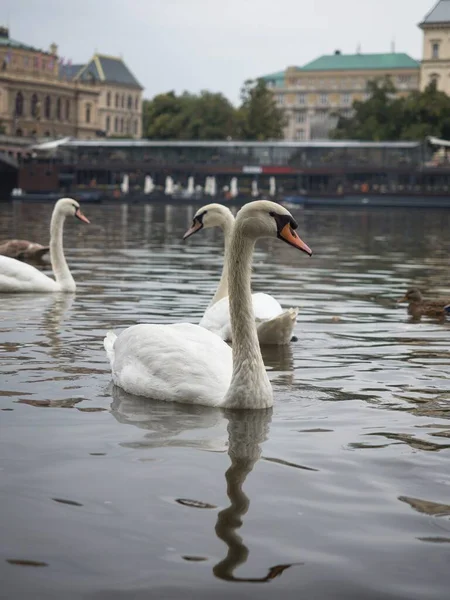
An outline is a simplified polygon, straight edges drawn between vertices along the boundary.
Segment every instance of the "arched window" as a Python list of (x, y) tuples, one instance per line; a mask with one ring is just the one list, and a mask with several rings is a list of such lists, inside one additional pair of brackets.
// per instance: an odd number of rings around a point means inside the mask
[(68, 99), (66, 99), (65, 116), (65, 118), (68, 122), (70, 119), (70, 100)]
[(128, 97), (128, 101), (127, 105), (128, 109), (132, 110), (132, 98), (130, 94)]
[(135, 100), (135, 110), (138, 110), (138, 97), (136, 97)]
[(57, 99), (56, 106), (56, 118), (59, 120), (61, 120), (62, 116), (61, 115), (61, 98), (58, 97)]
[(117, 133), (118, 133), (118, 117), (115, 117), (114, 128), (114, 132)]
[(118, 108), (119, 106), (119, 95), (117, 92), (115, 95), (115, 107)]
[(105, 127), (107, 132), (109, 133), (110, 127), (110, 118), (109, 114), (106, 118), (106, 127)]
[(22, 129), (18, 128), (16, 131), (15, 135), (18, 137), (21, 137), (23, 134)]
[(125, 96), (126, 95), (122, 94), (121, 101), (121, 107), (124, 108), (125, 106)]
[(107, 94), (106, 103), (108, 107), (110, 106), (111, 102), (111, 92), (108, 91)]
[(39, 117), (38, 116), (38, 96), (35, 94), (33, 94), (31, 100), (31, 115), (35, 118)]
[(50, 119), (51, 117), (51, 100), (50, 96), (46, 96), (45, 100), (44, 109), (44, 114), (46, 119)]
[(125, 119), (121, 118), (120, 123), (120, 133), (123, 133), (124, 129), (124, 120)]
[(16, 116), (22, 116), (23, 114), (24, 102), (23, 98), (23, 94), (19, 91), (16, 96), (15, 105), (15, 112)]
[(90, 123), (91, 121), (91, 104), (87, 103), (89, 104), (86, 104), (85, 119), (86, 123)]

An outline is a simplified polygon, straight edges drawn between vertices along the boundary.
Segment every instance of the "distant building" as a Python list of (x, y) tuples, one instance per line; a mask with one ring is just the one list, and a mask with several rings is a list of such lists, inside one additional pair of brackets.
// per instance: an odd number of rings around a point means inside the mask
[(423, 57), (421, 67), (421, 89), (423, 89), (432, 81), (436, 81), (438, 89), (450, 95), (450, 0), (440, 0), (419, 25), (423, 32)]
[(121, 58), (107, 56), (96, 53), (86, 65), (68, 66), (60, 68), (61, 76), (76, 82), (98, 86), (99, 92), (97, 123), (100, 130), (104, 131), (106, 136), (119, 136), (131, 138), (140, 138), (142, 134), (142, 87)]
[(62, 61), (58, 56), (56, 44), (52, 44), (47, 52), (10, 38), (8, 29), (0, 26), (0, 125), (7, 135), (30, 137), (48, 137), (52, 138), (68, 136), (89, 139), (111, 135), (125, 135), (136, 138), (141, 136), (141, 98), (142, 88), (121, 59), (95, 55), (87, 65), (61, 65)]
[(413, 90), (419, 89), (420, 63), (404, 53), (368, 54), (358, 53), (347, 56), (337, 51), (332, 55), (324, 55), (301, 67), (292, 66), (283, 71), (262, 77), (273, 91), (277, 105), (284, 110), (287, 123), (284, 132), (284, 139), (303, 141), (327, 138), (330, 130), (336, 126), (338, 115), (351, 116), (353, 100), (363, 100), (367, 98), (367, 84), (370, 80), (383, 78), (389, 75), (400, 95), (405, 95)]

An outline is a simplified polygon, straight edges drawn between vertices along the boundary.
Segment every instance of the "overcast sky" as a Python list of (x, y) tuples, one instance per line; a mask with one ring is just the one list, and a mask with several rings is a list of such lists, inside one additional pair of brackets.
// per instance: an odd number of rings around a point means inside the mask
[(169, 90), (198, 92), (202, 89), (223, 92), (233, 103), (238, 101), (240, 87), (244, 80), (283, 69), (289, 65), (301, 65), (323, 54), (331, 54), (338, 48), (344, 53), (354, 53), (359, 43), (363, 52), (389, 52), (394, 38), (396, 52), (405, 52), (419, 60), (422, 52), (422, 35), (417, 25), (434, 4), (434, 0), (72, 0), (2, 0), (1, 18), (9, 25), (11, 38), (47, 50), (51, 42), (58, 43), (60, 56), (72, 59), (73, 63), (86, 62), (95, 51), (116, 56), (121, 55), (145, 89), (144, 96), (149, 97)]

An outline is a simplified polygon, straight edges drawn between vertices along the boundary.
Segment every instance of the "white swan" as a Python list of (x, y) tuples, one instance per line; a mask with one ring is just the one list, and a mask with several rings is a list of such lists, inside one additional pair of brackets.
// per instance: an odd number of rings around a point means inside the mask
[(74, 216), (84, 222), (89, 223), (88, 219), (84, 216), (77, 201), (70, 198), (62, 198), (56, 202), (52, 215), (50, 229), (50, 256), (52, 269), (55, 276), (55, 281), (31, 265), (9, 257), (0, 256), (0, 293), (47, 292), (74, 292), (77, 286), (71, 274), (63, 252), (63, 227), (66, 216)]
[[(194, 215), (192, 227), (184, 234), (184, 240), (204, 228), (219, 227), (224, 231), (225, 255), (221, 278), (214, 296), (210, 304), (206, 310), (199, 324), (220, 336), (224, 341), (232, 341), (228, 292), (228, 272), (226, 254), (229, 247), (235, 221), (233, 215), (228, 207), (215, 203), (203, 206)], [(258, 337), (260, 344), (281, 345), (290, 344), (298, 312), (298, 309), (291, 308), (284, 310), (276, 299), (265, 293), (252, 293), (253, 310), (257, 325)]]
[(251, 263), (255, 240), (261, 237), (278, 237), (297, 248), (311, 255), (311, 250), (300, 239), (294, 230), (297, 226), (291, 214), (280, 205), (267, 201), (255, 201), (244, 206), (237, 216), (227, 258), (229, 275), (230, 308), (233, 343), (232, 349), (215, 334), (198, 325), (183, 323), (169, 325), (141, 324), (130, 327), (117, 336), (109, 331), (104, 340), (104, 346), (111, 364), (113, 382), (128, 393), (160, 400), (181, 402), (242, 409), (263, 409), (273, 405), (272, 390), (261, 355), (253, 312), (251, 292)]

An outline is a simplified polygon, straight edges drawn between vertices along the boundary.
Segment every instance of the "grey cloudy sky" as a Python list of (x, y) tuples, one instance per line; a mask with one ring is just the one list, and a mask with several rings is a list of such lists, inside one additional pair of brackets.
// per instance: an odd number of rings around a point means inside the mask
[(2, 0), (1, 18), (9, 24), (11, 37), (46, 50), (52, 41), (58, 43), (60, 56), (71, 58), (74, 63), (87, 61), (95, 51), (112, 55), (121, 55), (144, 87), (146, 98), (169, 90), (197, 92), (202, 89), (222, 92), (235, 103), (238, 99), (240, 87), (245, 79), (280, 70), (289, 65), (301, 65), (323, 54), (333, 53), (338, 48), (344, 53), (354, 53), (359, 43), (363, 52), (389, 52), (394, 38), (396, 51), (403, 51), (418, 59), (422, 52), (422, 35), (417, 25), (434, 4), (433, 0), (139, 0)]

